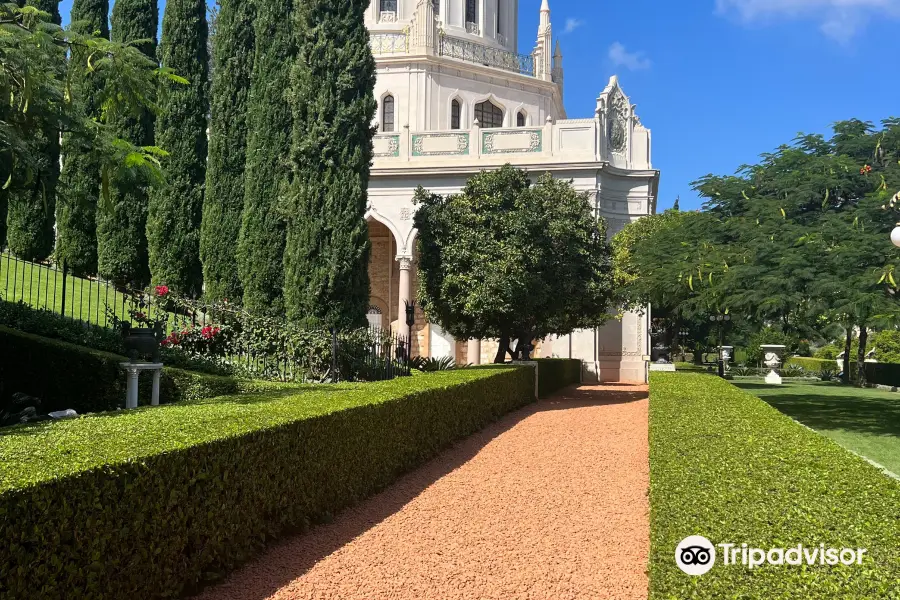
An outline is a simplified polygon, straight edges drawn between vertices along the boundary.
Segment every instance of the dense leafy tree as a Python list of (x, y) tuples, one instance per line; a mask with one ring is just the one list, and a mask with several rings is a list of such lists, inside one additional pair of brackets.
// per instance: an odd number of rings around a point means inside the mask
[[(101, 189), (101, 166), (91, 148), (75, 132), (63, 136), (62, 152), (63, 164), (58, 194), (57, 219), (57, 239), (56, 258), (68, 265), (78, 276), (96, 274), (97, 268), (96, 211)], [(69, 86), (72, 96), (83, 105), (83, 110), (88, 117), (99, 120), (101, 112), (97, 99), (102, 90), (103, 82), (92, 75), (88, 60), (91, 55), (82, 47), (74, 47), (68, 65)], [(75, 0), (72, 6), (70, 21), (73, 30), (83, 34), (109, 38), (109, 0)]]
[(241, 300), (242, 290), (238, 273), (237, 250), (244, 200), (244, 185), (247, 138), (247, 112), (254, 53), (253, 4), (243, 0), (222, 0), (215, 19), (216, 29), (213, 39), (213, 75), (211, 97), (209, 155), (201, 232), (200, 249), (204, 272), (205, 297), (214, 301), (226, 299)]
[(309, 0), (298, 5), (294, 26), (298, 37), (298, 55), (292, 70), (292, 85), (289, 97), (294, 119), (294, 133), (291, 154), (293, 184), (287, 197), (287, 242), (284, 259), (285, 299), (288, 317), (295, 321), (306, 320), (338, 328), (364, 325), (369, 298), (368, 264), (370, 249), (365, 215), (374, 130), (371, 125), (376, 109), (374, 96), (375, 66), (364, 21), (368, 0)]
[(419, 299), (430, 320), (440, 325), (458, 339), (500, 339), (497, 361), (503, 362), (512, 339), (528, 342), (553, 334), (566, 335), (577, 329), (598, 326), (606, 320), (613, 294), (613, 270), (603, 220), (597, 221), (587, 196), (576, 192), (570, 182), (555, 180), (548, 173), (531, 186), (527, 173), (508, 165), (497, 171), (485, 171), (470, 179), (461, 194), (442, 197), (420, 189), (416, 192), (419, 263)]
[[(38, 172), (43, 158), (35, 148), (42, 130), (61, 131), (66, 137), (75, 136), (81, 146), (92, 151), (100, 164), (101, 178), (107, 180), (114, 174), (141, 173), (156, 181), (160, 175), (156, 158), (159, 149), (136, 147), (117, 137), (115, 129), (108, 125), (117, 115), (152, 105), (155, 95), (146, 91), (155, 89), (158, 78), (179, 79), (132, 47), (103, 38), (83, 34), (72, 28), (64, 29), (51, 22), (49, 14), (39, 12), (34, 8), (0, 4), (0, 19), (4, 24), (4, 35), (0, 37), (0, 99), (0, 120), (4, 126), (0, 130), (0, 177), (8, 188), (28, 181), (28, 175)], [(102, 109), (99, 116), (88, 114), (76, 95), (67, 92), (67, 80), (59, 58), (59, 49), (70, 54), (83, 50), (93, 56), (91, 75), (104, 82), (95, 100)], [(101, 186), (101, 198), (109, 199), (107, 187)]]
[[(98, 270), (102, 276), (121, 285), (130, 284), (136, 287), (148, 285), (150, 278), (146, 231), (150, 183), (142, 174), (120, 173), (111, 178), (111, 199), (107, 208), (98, 212), (97, 234), (98, 240)], [(147, 56), (155, 58), (158, 20), (157, 0), (118, 0), (113, 5), (111, 34), (113, 41), (133, 44)], [(113, 120), (117, 135), (138, 146), (152, 146), (154, 142), (154, 115), (149, 109), (121, 112)]]
[[(53, 251), (55, 239), (54, 233), (56, 192), (59, 175), (59, 129), (50, 118), (45, 121), (43, 114), (32, 115), (25, 111), (24, 118), (32, 121), (30, 128), (32, 136), (28, 143), (34, 162), (30, 165), (19, 165), (9, 187), (7, 213), (7, 246), (15, 254), (27, 260), (41, 260), (48, 257)], [(49, 60), (43, 65), (50, 70), (44, 75), (54, 79), (60, 79), (65, 69), (65, 46), (53, 45), (45, 55)], [(48, 14), (52, 23), (56, 25), (60, 24), (59, 0), (27, 0), (26, 5)]]
[[(854, 330), (859, 330), (858, 362), (864, 361), (868, 330), (895, 323), (900, 314), (897, 298), (897, 253), (888, 236), (896, 220), (888, 206), (892, 192), (900, 185), (900, 120), (888, 119), (880, 129), (856, 119), (835, 124), (832, 138), (807, 134), (763, 157), (759, 164), (743, 167), (735, 176), (706, 176), (694, 185), (707, 200), (704, 213), (653, 233), (635, 254), (641, 268), (625, 293), (649, 302), (655, 294), (660, 302), (687, 313), (706, 306), (729, 310), (759, 327), (770, 326), (796, 339), (825, 336), (836, 323), (846, 329), (846, 371), (849, 375), (850, 346)], [(679, 247), (699, 249), (696, 253), (659, 251)], [(654, 290), (645, 277), (666, 279)], [(671, 274), (677, 274), (680, 286), (672, 287)]]
[(296, 55), (292, 0), (256, 0), (255, 5), (254, 37), (255, 47), (247, 114), (247, 136), (244, 203), (238, 250), (239, 275), (244, 294), (243, 302), (250, 311), (283, 314), (285, 220), (279, 205), (279, 198), (285, 187), (289, 171), (286, 158), (290, 153), (292, 129), (291, 108), (285, 98), (290, 82), (290, 68)]
[(207, 132), (207, 116), (209, 108), (206, 5), (204, 0), (168, 0), (165, 9), (160, 50), (162, 64), (188, 79), (189, 85), (163, 81), (160, 100), (160, 110), (156, 126), (156, 143), (165, 148), (170, 155), (162, 161), (167, 177), (165, 184), (155, 188), (150, 198), (147, 226), (150, 271), (154, 283), (167, 285), (182, 294), (195, 297), (202, 291), (202, 266), (200, 260), (200, 236), (208, 143)]

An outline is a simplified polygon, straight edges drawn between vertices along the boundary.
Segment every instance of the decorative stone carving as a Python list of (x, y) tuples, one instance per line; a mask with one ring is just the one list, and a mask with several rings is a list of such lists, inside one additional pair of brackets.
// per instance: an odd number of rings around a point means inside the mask
[(394, 158), (399, 157), (400, 143), (400, 135), (376, 135), (373, 140), (373, 156), (377, 158)]
[(407, 208), (401, 208), (400, 211), (400, 220), (403, 221), (407, 221), (411, 220), (412, 216), (412, 212), (411, 209)]
[(393, 23), (397, 21), (397, 17), (396, 12), (390, 11), (381, 11), (379, 14), (379, 23)]
[(413, 135), (412, 143), (413, 157), (428, 156), (469, 155), (469, 133), (434, 133), (428, 134)]
[(764, 355), (764, 364), (771, 370), (766, 377), (766, 384), (781, 385), (783, 381), (777, 371), (781, 364), (781, 359), (787, 346), (781, 345), (761, 345)]
[(543, 148), (541, 130), (518, 130), (514, 131), (483, 131), (483, 154), (529, 153), (541, 152)]
[(413, 262), (413, 259), (410, 257), (397, 257), (397, 261), (399, 265), (399, 269), (407, 271), (411, 270)]
[(623, 153), (627, 145), (627, 122), (628, 106), (625, 98), (621, 91), (616, 89), (610, 103), (607, 115), (607, 137), (609, 150), (614, 153)]

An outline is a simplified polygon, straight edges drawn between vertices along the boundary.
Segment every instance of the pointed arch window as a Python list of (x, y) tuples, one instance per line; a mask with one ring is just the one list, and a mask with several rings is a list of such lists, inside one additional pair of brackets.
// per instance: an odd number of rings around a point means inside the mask
[(525, 113), (523, 112), (525, 111), (519, 111), (517, 115), (517, 127), (525, 127), (527, 122), (527, 118)]
[(459, 101), (454, 99), (451, 104), (451, 119), (450, 128), (453, 130), (457, 130), (461, 129), (461, 105)]
[(387, 133), (395, 131), (395, 101), (393, 95), (387, 95), (382, 101), (382, 131)]
[(367, 312), (367, 318), (370, 329), (374, 329), (381, 330), (383, 326), (383, 314), (381, 309), (377, 306), (371, 305)]
[(474, 114), (479, 123), (482, 128), (498, 128), (503, 126), (503, 110), (490, 101), (486, 101), (476, 105)]

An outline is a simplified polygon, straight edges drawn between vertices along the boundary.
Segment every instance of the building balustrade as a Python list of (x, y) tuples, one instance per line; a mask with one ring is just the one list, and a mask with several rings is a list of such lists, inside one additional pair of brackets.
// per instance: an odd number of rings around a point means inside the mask
[(535, 61), (533, 55), (526, 55), (491, 47), (446, 35), (440, 35), (440, 55), (449, 58), (500, 69), (533, 77), (535, 76)]

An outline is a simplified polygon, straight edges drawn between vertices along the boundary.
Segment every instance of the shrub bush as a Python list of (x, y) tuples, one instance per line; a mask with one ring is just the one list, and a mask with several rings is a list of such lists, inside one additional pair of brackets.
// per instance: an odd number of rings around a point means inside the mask
[[(126, 376), (118, 364), (127, 360), (124, 356), (94, 350), (13, 330), (0, 326), (0, 381), (3, 385), (0, 395), (0, 409), (4, 409), (11, 394), (21, 391), (42, 400), (41, 413), (73, 408), (80, 414), (114, 410), (125, 405)], [(167, 403), (233, 394), (246, 389), (258, 389), (261, 383), (189, 372), (167, 367), (163, 372), (161, 383), (161, 402)], [(148, 374), (140, 377), (141, 387), (141, 402), (149, 404), (151, 379)]]
[(831, 360), (815, 358), (801, 357), (792, 357), (787, 360), (785, 367), (790, 367), (794, 366), (799, 367), (809, 372), (818, 372), (824, 369), (829, 369), (833, 371), (837, 368), (837, 364), (835, 360)]
[(538, 392), (540, 398), (546, 398), (567, 387), (581, 382), (582, 370), (582, 361), (573, 359), (538, 359)]
[[(653, 600), (678, 598), (893, 598), (900, 571), (900, 524), (895, 515), (900, 496), (900, 484), (830, 440), (799, 425), (759, 399), (720, 380), (699, 375), (651, 373), (650, 394), (651, 539), (650, 596)], [(720, 553), (712, 570), (700, 578), (682, 574), (672, 557), (677, 544), (688, 535), (703, 535), (714, 543), (745, 543), (762, 549), (819, 546), (869, 549), (862, 566), (767, 566), (750, 571), (742, 565), (722, 566)]]
[(0, 437), (0, 456), (5, 457), (0, 476), (0, 539), (0, 597), (11, 600), (54, 597), (107, 599), (176, 597), (244, 560), (285, 529), (304, 528), (385, 487), (400, 474), (434, 456), (449, 443), (534, 400), (533, 370), (500, 366), (466, 369), (376, 383), (303, 386), (292, 394), (272, 393), (134, 410), (108, 416), (15, 427)]
[(900, 387), (900, 364), (888, 363), (865, 363), (866, 381), (870, 384), (874, 384), (895, 387)]

